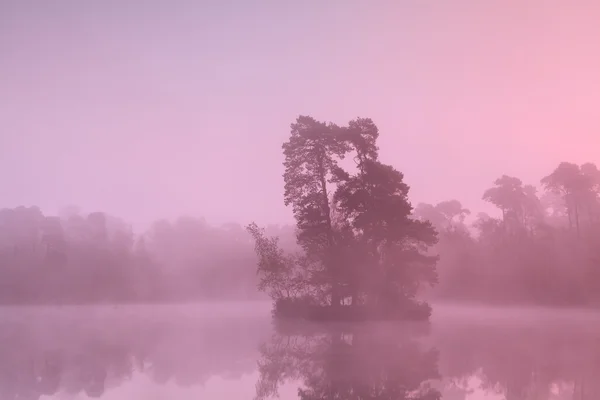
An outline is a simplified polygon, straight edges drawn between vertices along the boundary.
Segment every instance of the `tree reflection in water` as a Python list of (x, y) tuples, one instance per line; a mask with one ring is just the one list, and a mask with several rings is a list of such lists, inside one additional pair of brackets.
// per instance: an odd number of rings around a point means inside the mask
[(42, 395), (50, 396), (60, 393), (73, 395), (84, 394), (92, 398), (102, 397), (107, 389), (116, 388), (132, 378), (135, 372), (146, 374), (157, 384), (173, 382), (181, 386), (198, 385), (215, 375), (236, 379), (255, 370), (259, 344), (269, 336), (270, 328), (269, 319), (252, 317), (202, 318), (186, 315), (149, 316), (147, 312), (142, 315), (115, 313), (110, 317), (75, 315), (68, 312), (37, 313), (29, 320), (20, 316), (18, 322), (10, 317), (0, 321), (0, 400), (38, 400)]
[[(60, 393), (100, 398), (109, 389), (117, 391), (126, 382), (144, 375), (155, 385), (171, 383), (181, 386), (203, 385), (210, 377), (221, 376), (236, 385), (243, 375), (257, 374), (256, 397), (262, 400), (274, 395), (283, 384), (298, 385), (303, 389), (292, 397), (302, 400), (333, 399), (412, 399), (427, 400), (438, 399), (449, 400), (484, 399), (486, 391), (507, 400), (600, 400), (600, 318), (588, 316), (577, 318), (568, 312), (563, 319), (553, 315), (543, 320), (530, 315), (518, 322), (513, 315), (503, 320), (487, 320), (480, 322), (475, 318), (434, 318), (430, 331), (420, 331), (416, 325), (373, 324), (359, 325), (280, 325), (273, 334), (270, 317), (223, 316), (218, 314), (210, 318), (198, 317), (194, 307), (187, 315), (178, 314), (169, 308), (160, 316), (157, 308), (116, 311), (104, 317), (66, 308), (60, 311), (29, 313), (19, 309), (12, 317), (5, 312), (0, 320), (0, 400), (35, 400)], [(476, 386), (477, 396), (467, 397)]]
[(261, 357), (258, 363), (260, 376), (256, 388), (256, 399), (260, 400), (278, 396), (278, 387), (287, 381), (298, 381), (302, 387), (297, 391), (300, 400), (338, 399), (359, 400), (393, 399), (430, 400), (440, 399), (440, 392), (431, 385), (431, 381), (439, 378), (437, 366), (438, 355), (436, 350), (420, 343), (419, 332), (424, 326), (389, 324), (346, 325), (279, 326), (271, 340), (261, 346)]
[[(448, 387), (464, 387), (468, 378), (476, 377), (484, 391), (500, 395), (507, 400), (600, 400), (600, 348), (599, 321), (595, 318), (552, 318), (544, 320), (519, 320), (514, 317), (501, 321), (467, 321), (439, 324), (432, 332), (431, 340), (440, 351), (440, 370)], [(455, 399), (462, 400), (466, 399), (466, 394)]]

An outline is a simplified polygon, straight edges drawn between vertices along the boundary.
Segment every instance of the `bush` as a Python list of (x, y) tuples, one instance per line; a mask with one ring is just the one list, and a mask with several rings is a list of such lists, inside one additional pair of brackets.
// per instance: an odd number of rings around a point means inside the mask
[(310, 313), (310, 308), (315, 306), (311, 300), (307, 298), (282, 298), (276, 300), (272, 311), (273, 317), (278, 318), (306, 318)]
[(282, 298), (275, 301), (272, 313), (274, 318), (281, 319), (303, 319), (311, 321), (328, 322), (379, 321), (391, 320), (424, 321), (428, 320), (431, 315), (432, 310), (429, 304), (425, 302), (407, 301), (397, 305), (384, 307), (376, 307), (365, 305), (354, 306), (350, 305), (337, 306), (323, 305), (317, 304), (309, 298)]

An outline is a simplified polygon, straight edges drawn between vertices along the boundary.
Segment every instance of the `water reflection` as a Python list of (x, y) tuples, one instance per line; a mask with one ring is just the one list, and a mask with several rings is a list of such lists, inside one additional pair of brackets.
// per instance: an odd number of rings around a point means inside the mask
[(267, 338), (270, 332), (269, 319), (239, 316), (219, 317), (195, 316), (191, 313), (175, 314), (169, 312), (158, 313), (147, 310), (122, 310), (106, 308), (90, 314), (89, 310), (73, 308), (25, 310), (30, 315), (21, 315), (18, 311), (5, 309), (0, 324), (0, 399), (38, 399), (42, 396), (65, 394), (71, 396), (84, 395), (91, 398), (103, 397), (109, 389), (118, 393), (119, 387), (137, 380), (143, 375), (154, 385), (173, 383), (179, 386), (201, 385), (215, 375), (235, 380), (256, 370), (257, 346)]
[(364, 399), (396, 399), (435, 400), (440, 398), (440, 393), (429, 385), (430, 380), (439, 378), (437, 366), (438, 353), (434, 349), (423, 345), (417, 338), (421, 327), (391, 324), (372, 324), (367, 326), (363, 325), (295, 326), (280, 327), (270, 340), (261, 346), (261, 357), (258, 363), (259, 376), (256, 399), (260, 400), (277, 396), (279, 386), (287, 380), (299, 381), (302, 387), (298, 391), (298, 398), (302, 400), (341, 399), (355, 400)]
[[(465, 387), (467, 379), (476, 380), (483, 391), (498, 394), (500, 399), (513, 400), (591, 400), (600, 399), (600, 324), (596, 314), (569, 314), (559, 311), (556, 316), (525, 315), (486, 320), (471, 319), (439, 323), (431, 338), (441, 353), (440, 370), (450, 386)], [(463, 400), (466, 396), (456, 398)]]
[(174, 398), (178, 399), (207, 398), (217, 400), (235, 398), (265, 399), (278, 394), (285, 400), (349, 399), (476, 400), (598, 400), (600, 396), (600, 321), (596, 314), (551, 313), (542, 318), (539, 313), (517, 317), (509, 313), (504, 318), (490, 318), (489, 313), (465, 316), (448, 311), (437, 313), (430, 327), (388, 324), (316, 326), (282, 325), (274, 329), (268, 314), (250, 315), (244, 312), (206, 312), (194, 307), (182, 309), (146, 307), (139, 308), (0, 310), (0, 399), (70, 399), (99, 398), (109, 400)]

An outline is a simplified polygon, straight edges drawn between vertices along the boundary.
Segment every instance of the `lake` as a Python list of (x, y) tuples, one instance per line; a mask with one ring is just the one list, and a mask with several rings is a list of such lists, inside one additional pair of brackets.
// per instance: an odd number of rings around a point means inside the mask
[(325, 399), (502, 400), (598, 400), (600, 395), (600, 313), (584, 310), (474, 307), (435, 305), (431, 324), (370, 323), (350, 325), (274, 324), (270, 317), (270, 304), (258, 302), (240, 303), (231, 302), (193, 305), (15, 307), (0, 307), (0, 399), (78, 399), (99, 398), (106, 400), (266, 399), (271, 398), (310, 400)]

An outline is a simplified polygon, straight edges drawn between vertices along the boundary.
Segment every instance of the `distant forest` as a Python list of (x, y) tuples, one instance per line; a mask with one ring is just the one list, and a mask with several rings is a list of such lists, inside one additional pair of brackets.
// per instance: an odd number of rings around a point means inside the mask
[[(60, 303), (182, 301), (205, 299), (256, 299), (264, 297), (256, 289), (256, 258), (251, 237), (240, 225), (211, 226), (200, 218), (182, 217), (174, 221), (161, 220), (154, 223), (148, 231), (135, 236), (130, 226), (119, 218), (100, 212), (85, 214), (71, 208), (59, 216), (46, 216), (36, 207), (18, 207), (13, 209), (0, 210), (0, 303)], [(273, 227), (268, 230), (277, 235), (294, 237), (289, 227)]]
[[(136, 236), (126, 221), (102, 212), (83, 213), (72, 207), (57, 216), (44, 215), (38, 207), (21, 207), (0, 210), (0, 303), (69, 303), (183, 301), (207, 299), (263, 299), (268, 297), (258, 291), (257, 258), (254, 239), (241, 225), (233, 224), (215, 227), (198, 218), (182, 217), (174, 221), (159, 220), (146, 232)], [(563, 161), (538, 182), (524, 183), (519, 178), (506, 175), (490, 180), (490, 188), (482, 192), (482, 198), (498, 208), (500, 217), (496, 218), (483, 213), (474, 215), (455, 198), (436, 204), (420, 203), (410, 207), (410, 219), (430, 223), (437, 235), (437, 241), (426, 249), (427, 256), (438, 256), (433, 288), (420, 288), (420, 296), (430, 300), (472, 301), (501, 304), (512, 303), (550, 305), (596, 305), (600, 302), (600, 170), (592, 163), (578, 165)], [(287, 251), (298, 251), (297, 226), (274, 226), (264, 229), (264, 237), (276, 237), (281, 248)], [(399, 172), (396, 179), (404, 178)]]
[(482, 195), (483, 199), (499, 209), (501, 216), (495, 219), (484, 213), (477, 213), (470, 224), (464, 222), (471, 212), (463, 207), (457, 199), (434, 204), (419, 203), (413, 211), (414, 218), (431, 221), (437, 231), (439, 240), (434, 249), (440, 257), (437, 267), (439, 277), (437, 286), (429, 294), (437, 298), (498, 303), (524, 303), (546, 305), (598, 305), (600, 297), (600, 172), (594, 163), (577, 164), (563, 162), (541, 179), (538, 186), (523, 183), (519, 178), (505, 175), (496, 179)]

